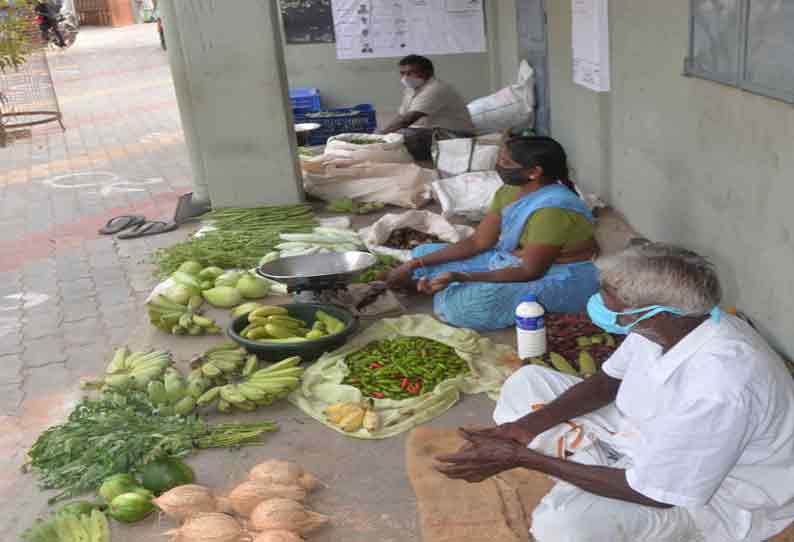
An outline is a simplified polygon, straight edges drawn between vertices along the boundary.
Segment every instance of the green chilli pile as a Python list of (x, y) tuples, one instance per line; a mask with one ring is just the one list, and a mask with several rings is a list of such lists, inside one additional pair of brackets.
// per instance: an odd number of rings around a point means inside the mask
[(184, 262), (191, 261), (196, 262), (205, 267), (218, 267), (224, 269), (249, 269), (255, 267), (263, 255), (273, 250), (275, 246), (283, 242), (279, 235), (283, 233), (310, 233), (317, 224), (310, 205), (267, 206), (252, 208), (227, 208), (214, 211), (203, 217), (203, 221), (212, 225), (215, 229), (157, 252), (154, 258), (161, 276), (167, 276), (177, 271)]
[(344, 378), (343, 383), (358, 388), (365, 396), (399, 400), (415, 397), (432, 391), (442, 381), (469, 373), (468, 363), (458, 355), (453, 348), (437, 341), (421, 337), (401, 337), (396, 339), (385, 339), (371, 343), (361, 350), (347, 356), (345, 360), (349, 370), (348, 375)]

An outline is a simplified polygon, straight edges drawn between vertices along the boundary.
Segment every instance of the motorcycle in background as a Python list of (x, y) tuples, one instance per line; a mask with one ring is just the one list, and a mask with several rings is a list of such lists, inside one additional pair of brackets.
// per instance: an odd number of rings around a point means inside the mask
[[(64, 10), (62, 2), (56, 2), (51, 4), (46, 0), (40, 0), (37, 5), (36, 10), (36, 23), (42, 32), (42, 36), (46, 43), (51, 44), (61, 48), (67, 48), (74, 44), (77, 38), (79, 31), (79, 21), (74, 11)], [(63, 37), (63, 44), (58, 38), (58, 33)], [(45, 5), (46, 8), (39, 6)], [(53, 30), (57, 29), (57, 33)]]

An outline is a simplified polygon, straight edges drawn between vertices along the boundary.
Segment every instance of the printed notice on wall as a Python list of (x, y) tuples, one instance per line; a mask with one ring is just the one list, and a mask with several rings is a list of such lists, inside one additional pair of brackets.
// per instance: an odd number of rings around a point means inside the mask
[(487, 51), (485, 32), (483, 0), (331, 0), (337, 46), (337, 57), (341, 60), (386, 57), (400, 57), (410, 54), (432, 55), (439, 54), (478, 53)]
[(573, 78), (574, 82), (585, 87), (598, 92), (606, 92), (610, 90), (609, 39), (608, 20), (608, 0), (572, 0)]

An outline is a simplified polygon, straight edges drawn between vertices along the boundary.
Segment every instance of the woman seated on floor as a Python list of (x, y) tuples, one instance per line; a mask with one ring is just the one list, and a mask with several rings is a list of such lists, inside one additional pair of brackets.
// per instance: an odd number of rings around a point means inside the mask
[(513, 326), (515, 309), (524, 296), (533, 293), (549, 312), (584, 312), (588, 300), (598, 289), (597, 271), (591, 260), (597, 251), (592, 215), (582, 200), (564, 184), (568, 178), (567, 157), (561, 145), (548, 137), (523, 137), (507, 140), (500, 154), (496, 169), (506, 184), (495, 194), (490, 210), (472, 236), (452, 245), (440, 244), (423, 245), (413, 250), (413, 259), (393, 271), (388, 278), (393, 287), (412, 289), (434, 295), (434, 311), (441, 319), (452, 325), (479, 330), (491, 330)]

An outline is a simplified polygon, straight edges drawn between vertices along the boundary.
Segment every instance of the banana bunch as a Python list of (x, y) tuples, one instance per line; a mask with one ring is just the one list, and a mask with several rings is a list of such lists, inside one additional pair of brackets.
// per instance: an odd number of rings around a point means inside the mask
[[(233, 342), (228, 341), (220, 345), (207, 350), (204, 355), (194, 362), (197, 367), (205, 378), (216, 381), (217, 383), (224, 382), (233, 376), (241, 374), (251, 363), (256, 363), (256, 356), (253, 356), (253, 362), (249, 361), (251, 357), (246, 358), (246, 351)], [(249, 367), (248, 372), (252, 371)]]
[(301, 358), (297, 356), (291, 357), (263, 369), (259, 369), (256, 355), (249, 355), (242, 367), (239, 379), (234, 383), (231, 378), (226, 383), (214, 386), (198, 398), (197, 404), (201, 406), (208, 405), (214, 405), (218, 412), (225, 413), (231, 412), (234, 408), (244, 411), (252, 411), (261, 406), (268, 406), (276, 400), (284, 397), (298, 386), (304, 370), (298, 366), (301, 362)]
[(334, 404), (325, 408), (324, 412), (329, 422), (337, 426), (346, 432), (355, 432), (363, 428), (371, 433), (378, 429), (380, 424), (378, 415), (374, 408), (374, 402), (371, 400), (366, 403), (356, 402), (347, 402)]
[(113, 357), (105, 370), (104, 385), (119, 391), (130, 389), (145, 390), (150, 381), (158, 379), (162, 376), (165, 369), (172, 364), (171, 354), (164, 351), (138, 352), (130, 353), (125, 346), (116, 350)]
[(168, 368), (162, 381), (156, 380), (150, 381), (147, 387), (147, 394), (152, 403), (158, 406), (160, 414), (166, 416), (178, 415), (185, 416), (189, 414), (195, 409), (197, 398), (201, 396), (209, 384), (200, 373), (196, 376), (193, 372), (186, 382), (179, 371), (173, 368)]
[(221, 332), (215, 321), (200, 314), (200, 310), (203, 300), (201, 296), (191, 296), (186, 306), (172, 301), (162, 295), (156, 295), (147, 305), (151, 323), (163, 331), (175, 335), (187, 335), (196, 336), (206, 334), (216, 334)]
[(63, 515), (56, 518), (54, 522), (54, 529), (57, 534), (57, 539), (61, 542), (111, 542), (111, 537), (110, 528), (106, 516), (98, 510), (93, 510), (90, 515), (82, 515), (78, 516), (70, 515)]

